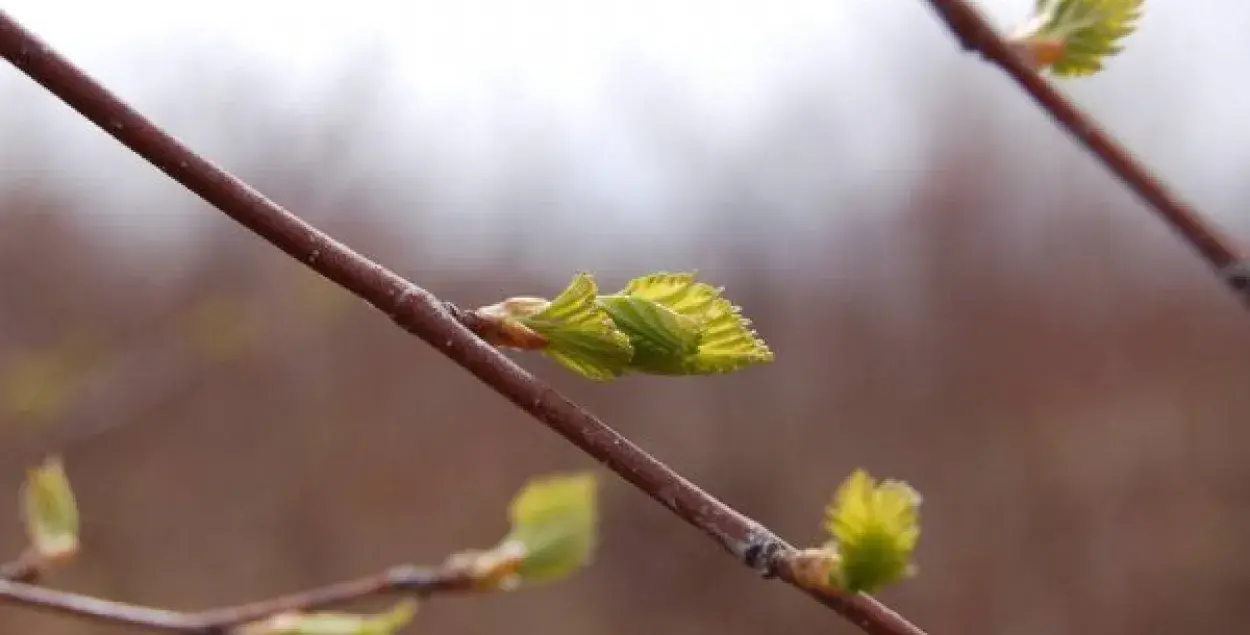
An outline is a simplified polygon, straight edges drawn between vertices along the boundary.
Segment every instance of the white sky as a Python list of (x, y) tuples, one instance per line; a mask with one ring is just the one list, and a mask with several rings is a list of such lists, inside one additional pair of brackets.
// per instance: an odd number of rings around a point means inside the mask
[[(838, 178), (858, 184), (887, 182), (920, 157), (925, 135), (914, 127), (926, 92), (954, 79), (1021, 121), (1014, 144), (1056, 146), (1071, 143), (995, 70), (959, 52), (924, 0), (363, 0), (347, 3), (277, 0), (216, 0), (204, 3), (153, 0), (2, 0), (3, 8), (95, 76), (210, 156), (246, 144), (195, 118), (196, 105), (176, 101), (181, 87), (197, 81), (199, 71), (218, 78), (239, 71), (272, 77), (271, 94), (224, 96), (242, 103), (325, 104), (326, 91), (359, 56), (379, 63), (379, 100), (388, 117), (388, 136), (437, 149), (442, 177), (435, 192), (458, 214), (498, 211), (498, 202), (483, 198), (481, 179), (520, 143), (507, 126), (524, 126), (569, 167), (569, 185), (590, 200), (614, 200), (644, 218), (647, 210), (686, 195), (666, 158), (631, 135), (618, 106), (633, 77), (662, 78), (691, 113), (711, 151), (729, 156), (742, 151), (793, 87), (814, 83), (833, 118), (846, 124), (824, 163), (846, 154), (855, 160), (837, 166)], [(1103, 76), (1068, 85), (1069, 90), (1110, 125), (1113, 132), (1212, 214), (1236, 217), (1250, 152), (1250, 96), (1241, 79), (1250, 56), (1250, 6), (1230, 0), (1148, 0), (1143, 26)], [(84, 134), (83, 124), (49, 102), (12, 69), (0, 72), (0, 96), (17, 106), (0, 109), (0, 136), (32, 120), (57, 127), (56, 147), (39, 149), (53, 158), (64, 152), (97, 159), (111, 141)], [(1032, 0), (980, 0), (992, 19), (1006, 28), (1025, 14)], [(800, 165), (786, 187), (823, 187), (828, 174)], [(126, 190), (115, 176), (97, 171), (78, 178), (94, 190)], [(973, 121), (968, 133), (1002, 134), (1001, 128), (978, 129)]]

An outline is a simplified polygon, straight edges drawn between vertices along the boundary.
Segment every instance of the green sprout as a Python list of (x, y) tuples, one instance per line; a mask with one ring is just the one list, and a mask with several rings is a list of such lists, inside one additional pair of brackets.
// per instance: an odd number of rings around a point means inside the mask
[(915, 573), (911, 559), (919, 537), (919, 494), (905, 483), (888, 479), (878, 485), (864, 470), (856, 470), (839, 488), (827, 512), (825, 528), (833, 538), (823, 550), (831, 556), (827, 582), (834, 587), (852, 593), (863, 591), (870, 593)]
[(659, 273), (631, 280), (620, 292), (601, 296), (592, 276), (581, 272), (555, 300), (520, 296), (473, 312), (482, 323), (478, 333), (494, 345), (526, 350), (539, 350), (569, 370), (592, 380), (607, 381), (629, 372), (668, 376), (721, 374), (772, 361), (775, 355), (750, 327), (751, 322), (740, 314), (740, 309), (721, 296), (722, 289), (695, 280), (693, 273)]
[(597, 479), (590, 473), (551, 475), (531, 480), (513, 499), (509, 508), (510, 531), (490, 550), (468, 550), (453, 555), (448, 562), (449, 569), (463, 572), (476, 588), (484, 590), (512, 590), (524, 583), (547, 583), (567, 577), (590, 563), (597, 543), (598, 520)]
[(1123, 48), (1122, 40), (1135, 31), (1142, 12), (1143, 0), (1037, 0), (1033, 15), (1008, 41), (1022, 57), (1037, 69), (1046, 70), (1059, 77), (1076, 77), (1092, 75), (1103, 69), (1104, 60), (1121, 52)]
[(51, 456), (43, 464), (30, 470), (22, 491), (23, 517), (31, 548), (40, 561), (46, 564), (65, 561), (76, 555), (79, 549), (79, 528), (80, 522), (76, 499), (60, 458)]

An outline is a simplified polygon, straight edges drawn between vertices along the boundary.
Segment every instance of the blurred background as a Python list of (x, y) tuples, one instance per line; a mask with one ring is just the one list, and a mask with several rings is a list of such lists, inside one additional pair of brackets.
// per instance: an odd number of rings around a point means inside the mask
[[(540, 357), (517, 358), (679, 471), (799, 545), (820, 542), (822, 507), (852, 468), (909, 481), (925, 495), (918, 577), (881, 597), (934, 635), (1225, 632), (1249, 619), (1250, 445), (1250, 323), (1243, 309), (1196, 256), (998, 71), (959, 51), (925, 2), (706, 0), (358, 1), (353, 3), (4, 0), (2, 7), (168, 130), (296, 213), (446, 299), (470, 308), (515, 295), (554, 295), (578, 269), (593, 272), (608, 291), (648, 271), (693, 269), (727, 290), (778, 354), (775, 364), (720, 378), (580, 381)], [(454, 549), (491, 546), (506, 530), (505, 504), (531, 475), (593, 467), (588, 459), (382, 316), (237, 227), (7, 66), (0, 71), (0, 509), (15, 510), (0, 528), (0, 555), (23, 548), (16, 495), (25, 470), (51, 451), (63, 452), (85, 519), (83, 557), (47, 581), (61, 588), (182, 610), (259, 599), (405, 562), (436, 563)], [(431, 601), (411, 633), (855, 633), (854, 628), (785, 586), (761, 581), (644, 496), (605, 471), (603, 543), (595, 566), (560, 584), (505, 596)], [(1242, 81), (1250, 4), (1148, 2), (1141, 28), (1103, 75), (1062, 86), (1181, 194), (1243, 243), (1250, 243), (1250, 127), (1241, 126), (1250, 96)], [(0, 630), (40, 634), (123, 633), (2, 606)], [(981, 0), (994, 22), (1008, 30), (1026, 15), (1030, 0)]]

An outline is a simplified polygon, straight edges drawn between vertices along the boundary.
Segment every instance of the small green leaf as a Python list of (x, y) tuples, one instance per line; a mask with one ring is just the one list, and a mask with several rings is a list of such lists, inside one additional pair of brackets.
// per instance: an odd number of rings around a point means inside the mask
[(590, 562), (597, 542), (597, 481), (592, 473), (557, 475), (533, 480), (520, 491), (511, 504), (509, 512), (512, 528), (501, 544), (505, 551), (520, 546), (521, 559), (515, 572), (526, 582), (549, 582), (568, 576)]
[(286, 613), (234, 629), (238, 635), (392, 635), (410, 623), (417, 612), (418, 605), (415, 600), (409, 599), (401, 602), (388, 612), (371, 615), (338, 612)]
[(662, 373), (665, 368), (675, 369), (669, 374), (680, 374), (681, 362), (697, 353), (702, 333), (703, 324), (697, 320), (680, 314), (650, 299), (620, 295), (599, 297), (598, 303), (610, 316), (619, 329), (627, 335), (634, 352), (629, 364), (631, 370)]
[(1121, 52), (1123, 48), (1122, 41), (1136, 30), (1142, 11), (1143, 0), (1036, 0), (1033, 18), (1010, 39), (1037, 67), (1047, 69), (1058, 77), (1076, 77), (1092, 75), (1102, 69), (1104, 60)]
[(58, 561), (70, 558), (77, 553), (79, 546), (79, 516), (74, 494), (59, 457), (50, 457), (40, 466), (29, 471), (23, 490), (23, 516), (28, 537), (35, 552), (43, 561)]
[(921, 497), (906, 483), (888, 480), (878, 486), (864, 470), (856, 470), (840, 487), (828, 512), (825, 526), (834, 539), (828, 547), (836, 551), (838, 558), (829, 583), (850, 592), (871, 592), (914, 573), (911, 558), (919, 537), (918, 509)]
[(597, 287), (592, 276), (584, 273), (577, 275), (564, 291), (539, 312), (516, 320), (547, 340), (543, 353), (575, 373), (593, 380), (604, 381), (618, 377), (624, 372), (633, 354), (629, 338), (617, 328), (612, 319), (596, 302)]
[(703, 375), (733, 372), (750, 365), (771, 362), (775, 356), (750, 327), (750, 321), (740, 315), (739, 309), (721, 296), (721, 289), (694, 280), (694, 273), (658, 273), (633, 280), (618, 294), (599, 299), (619, 326), (629, 335), (636, 352), (629, 368), (639, 372), (664, 375)]

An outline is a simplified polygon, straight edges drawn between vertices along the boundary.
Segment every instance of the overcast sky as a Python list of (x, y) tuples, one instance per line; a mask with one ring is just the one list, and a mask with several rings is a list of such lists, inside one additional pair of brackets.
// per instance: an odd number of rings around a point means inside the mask
[[(201, 3), (160, 0), (3, 0), (4, 9), (145, 112), (161, 114), (175, 133), (205, 152), (228, 152), (246, 140), (222, 140), (220, 130), (195, 122), (195, 104), (170, 105), (198, 73), (220, 77), (242, 72), (270, 78), (270, 94), (233, 97), (246, 108), (250, 100), (297, 104), (342, 82), (353, 61), (369, 60), (389, 133), (400, 139), (420, 127), (423, 146), (438, 146), (440, 169), (467, 177), (442, 179), (439, 194), (462, 214), (475, 209), (498, 210), (498, 203), (480, 198), (480, 180), (503, 155), (516, 152), (517, 137), (499, 132), (513, 122), (529, 121), (539, 138), (576, 171), (568, 179), (599, 198), (612, 198), (644, 218), (647, 210), (682, 193), (670, 166), (622, 124), (621, 104), (633, 78), (662, 78), (683, 112), (692, 113), (703, 142), (727, 156), (744, 149), (791, 87), (815, 84), (831, 117), (848, 125), (838, 135), (839, 151), (854, 153), (853, 165), (839, 165), (839, 178), (863, 184), (892, 177), (888, 170), (918, 159), (925, 137), (916, 117), (924, 97), (954, 83), (980, 92), (1009, 120), (1020, 119), (1016, 143), (1051, 146), (1071, 143), (995, 70), (959, 52), (923, 0), (358, 0), (349, 3), (276, 0), (217, 0)], [(1250, 6), (1229, 0), (1148, 1), (1142, 28), (1103, 75), (1064, 87), (1108, 123), (1114, 133), (1214, 215), (1238, 217), (1239, 186), (1250, 168), (1250, 97), (1242, 79), (1250, 54)], [(98, 158), (111, 141), (94, 136), (12, 69), (0, 70), (0, 139), (36, 122), (60, 135), (38, 152), (44, 157)], [(1026, 14), (1032, 0), (980, 0), (995, 23), (1007, 29)], [(125, 191), (124, 179), (97, 171), (78, 177), (92, 189)], [(0, 146), (0, 161), (24, 151)]]

